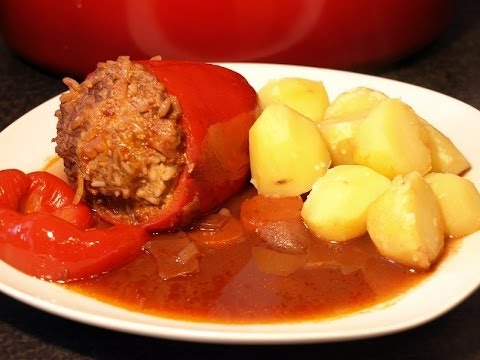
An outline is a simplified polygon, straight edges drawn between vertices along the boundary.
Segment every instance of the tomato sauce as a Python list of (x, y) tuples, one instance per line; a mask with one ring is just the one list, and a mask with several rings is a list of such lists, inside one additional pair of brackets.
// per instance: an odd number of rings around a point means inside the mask
[[(286, 322), (329, 318), (368, 308), (374, 305), (387, 302), (416, 285), (430, 274), (412, 270), (388, 261), (380, 256), (367, 236), (344, 243), (332, 243), (318, 239), (307, 230), (298, 226), (301, 222), (298, 201), (290, 198), (285, 201), (258, 197), (252, 187), (227, 203), (224, 210), (203, 220), (192, 229), (176, 233), (153, 235), (142, 255), (122, 267), (98, 277), (65, 284), (68, 288), (130, 310), (181, 320), (226, 323), (263, 323)], [(276, 224), (283, 237), (268, 237), (268, 224)]]

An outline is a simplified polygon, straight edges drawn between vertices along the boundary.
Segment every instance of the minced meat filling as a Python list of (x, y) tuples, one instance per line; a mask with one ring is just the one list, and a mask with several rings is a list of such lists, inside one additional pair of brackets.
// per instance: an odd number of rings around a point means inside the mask
[(98, 64), (97, 70), (81, 84), (70, 78), (63, 79), (70, 90), (62, 95), (60, 108), (55, 114), (58, 118), (56, 144), (56, 151), (64, 160), (66, 174), (70, 182), (77, 187), (77, 199), (82, 197), (89, 201), (97, 201), (109, 202), (124, 210), (132, 210), (133, 217), (143, 207), (160, 206), (164, 203), (185, 162), (183, 153), (182, 130), (178, 123), (181, 113), (181, 109), (176, 98), (167, 93), (162, 83), (140, 65), (132, 63), (128, 57), (121, 57), (117, 60)]

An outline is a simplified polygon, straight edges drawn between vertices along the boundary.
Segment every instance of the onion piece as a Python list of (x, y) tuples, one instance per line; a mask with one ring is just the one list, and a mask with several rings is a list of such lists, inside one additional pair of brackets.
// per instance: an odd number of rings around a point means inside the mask
[(144, 246), (145, 251), (153, 256), (156, 261), (159, 277), (165, 280), (185, 275), (199, 272), (199, 258), (201, 254), (195, 243), (190, 240), (186, 233), (182, 232), (172, 233), (173, 234), (158, 235)]
[(190, 241), (178, 254), (178, 256), (176, 260), (181, 264), (186, 264), (191, 261), (196, 259), (200, 254), (200, 252), (196, 244), (192, 241)]

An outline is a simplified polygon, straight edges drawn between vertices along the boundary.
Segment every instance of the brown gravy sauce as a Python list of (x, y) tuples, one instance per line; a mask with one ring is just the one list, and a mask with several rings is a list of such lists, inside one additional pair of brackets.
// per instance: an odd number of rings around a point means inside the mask
[[(190, 321), (204, 321), (220, 323), (268, 323), (326, 319), (367, 309), (378, 304), (388, 304), (429, 276), (435, 269), (428, 272), (417, 272), (386, 260), (380, 256), (367, 236), (342, 244), (334, 244), (320, 240), (309, 234), (311, 245), (308, 251), (308, 260), (302, 261), (302, 265), (288, 275), (261, 270), (258, 261), (251, 255), (258, 246), (258, 239), (247, 234), (243, 240), (223, 247), (198, 246), (200, 254), (197, 259), (197, 270), (167, 279), (160, 278), (156, 258), (148, 251), (122, 267), (95, 278), (70, 283), (63, 286), (103, 301), (130, 310), (158, 316)], [(227, 206), (238, 225), (241, 203), (255, 195), (255, 190), (251, 187), (236, 197)], [(156, 244), (165, 251), (178, 240), (180, 234), (164, 234), (152, 236)], [(457, 242), (448, 240), (443, 257), (453, 250)], [(267, 257), (263, 266), (270, 266), (272, 259)]]

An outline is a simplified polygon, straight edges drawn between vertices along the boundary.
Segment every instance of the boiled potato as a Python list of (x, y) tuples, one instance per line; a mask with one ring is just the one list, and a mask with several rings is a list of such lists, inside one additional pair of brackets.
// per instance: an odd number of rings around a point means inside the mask
[(354, 137), (361, 122), (375, 106), (384, 100), (389, 99), (386, 95), (378, 91), (364, 87), (357, 87), (342, 93), (327, 107), (324, 117), (324, 121), (318, 123), (319, 128), (323, 137), (326, 142), (330, 152), (333, 166), (344, 164), (355, 164), (353, 157), (354, 151)]
[(328, 96), (322, 81), (316, 81), (300, 78), (280, 78), (271, 80), (263, 87), (258, 92), (260, 102), (262, 109), (271, 104), (278, 103), (285, 104), (314, 121), (318, 122), (322, 120), (326, 108), (329, 104)]
[(250, 162), (252, 177), (251, 181), (257, 189), (258, 193), (262, 195), (280, 197), (296, 196), (308, 192), (315, 181), (326, 172), (331, 162), (330, 155), (326, 145), (316, 125), (313, 121), (287, 106), (282, 104), (274, 104), (266, 107), (262, 113), (251, 128), (249, 134)]
[(459, 174), (470, 168), (469, 162), (449, 138), (424, 119), (419, 118), (426, 130), (429, 140), (429, 147), (431, 151), (432, 167), (431, 172), (448, 173)]
[(388, 99), (386, 95), (378, 91), (364, 87), (358, 87), (349, 90), (338, 95), (335, 99), (327, 108), (324, 115), (324, 120), (340, 120), (364, 118), (370, 111), (374, 107), (382, 101)]
[(367, 210), (370, 203), (388, 187), (391, 181), (384, 176), (367, 167), (359, 165), (340, 165), (328, 170), (326, 174), (316, 181), (303, 206), (301, 212), (304, 221), (311, 231), (320, 238), (331, 241), (343, 241), (359, 237), (367, 232)]
[(418, 171), (422, 176), (431, 170), (431, 154), (426, 142), (425, 130), (419, 121), (418, 116), (408, 105), (397, 99), (388, 99), (375, 106), (358, 127), (354, 141), (355, 145), (354, 156), (355, 163), (367, 166), (392, 179), (398, 175), (405, 175), (413, 171)]
[(349, 164), (354, 164), (354, 138), (357, 130), (362, 120), (363, 119), (344, 120), (340, 121), (334, 120), (326, 120), (317, 124), (322, 136), (325, 141), (331, 156), (333, 166)]
[(385, 257), (403, 265), (418, 269), (428, 269), (438, 257), (444, 247), (444, 224), (440, 206), (434, 193), (423, 177), (416, 171), (404, 176), (399, 176), (394, 179), (388, 189), (379, 196), (370, 204), (367, 215), (367, 230), (378, 251)]
[(454, 174), (442, 173), (430, 173), (425, 176), (425, 180), (429, 183), (439, 202), (445, 223), (446, 234), (451, 237), (456, 238), (468, 235), (480, 229), (480, 195), (474, 184), (469, 180)]

